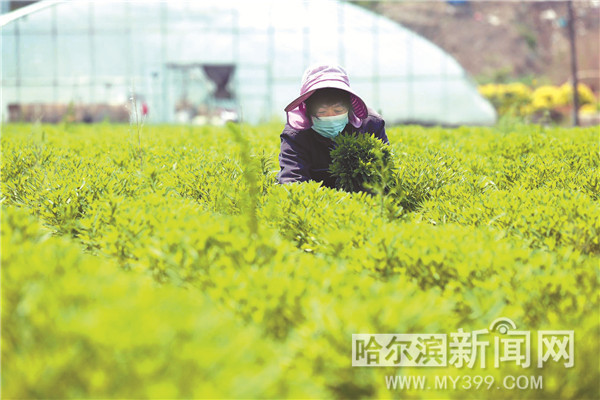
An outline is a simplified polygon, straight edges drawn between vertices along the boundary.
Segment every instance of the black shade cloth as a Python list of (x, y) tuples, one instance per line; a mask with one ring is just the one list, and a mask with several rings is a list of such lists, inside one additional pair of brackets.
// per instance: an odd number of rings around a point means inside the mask
[(216, 99), (232, 99), (233, 95), (227, 88), (227, 86), (235, 67), (232, 65), (206, 65), (206, 64), (202, 66), (205, 74), (216, 85), (216, 89), (214, 94), (213, 94)]

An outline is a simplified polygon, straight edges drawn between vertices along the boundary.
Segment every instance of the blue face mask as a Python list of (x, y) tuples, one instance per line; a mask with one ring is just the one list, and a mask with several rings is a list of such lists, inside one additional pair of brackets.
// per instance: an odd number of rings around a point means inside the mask
[(333, 139), (344, 129), (348, 122), (348, 112), (336, 116), (324, 117), (312, 117), (312, 123), (313, 121), (312, 129), (319, 133), (321, 135), (329, 139)]

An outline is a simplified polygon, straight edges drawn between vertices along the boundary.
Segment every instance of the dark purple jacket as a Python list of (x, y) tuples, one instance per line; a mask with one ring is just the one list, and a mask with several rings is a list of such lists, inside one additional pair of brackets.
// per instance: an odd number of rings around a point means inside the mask
[[(286, 124), (280, 136), (281, 140), (281, 148), (279, 157), (280, 171), (277, 176), (279, 183), (305, 182), (310, 180), (323, 182), (323, 185), (331, 188), (335, 188), (335, 178), (331, 176), (329, 169), (331, 162), (330, 152), (336, 145), (334, 140), (323, 137), (312, 129), (296, 130)], [(369, 108), (368, 117), (363, 120), (360, 127), (356, 128), (351, 124), (347, 124), (343, 132), (362, 133), (371, 133), (388, 145), (389, 143), (384, 127), (385, 123), (381, 116)]]

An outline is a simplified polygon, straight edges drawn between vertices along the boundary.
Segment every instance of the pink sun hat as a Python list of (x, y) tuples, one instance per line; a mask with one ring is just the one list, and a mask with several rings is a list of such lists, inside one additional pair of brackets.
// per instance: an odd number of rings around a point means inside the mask
[(348, 118), (350, 123), (356, 128), (360, 127), (362, 120), (368, 116), (367, 108), (364, 102), (350, 87), (348, 75), (342, 67), (337, 65), (316, 65), (308, 68), (304, 73), (300, 92), (300, 96), (295, 99), (284, 108), (287, 114), (287, 121), (290, 126), (295, 129), (300, 130), (308, 129), (312, 126), (312, 122), (306, 114), (306, 106), (305, 102), (317, 89), (328, 88), (334, 88), (343, 90), (350, 93), (351, 108)]

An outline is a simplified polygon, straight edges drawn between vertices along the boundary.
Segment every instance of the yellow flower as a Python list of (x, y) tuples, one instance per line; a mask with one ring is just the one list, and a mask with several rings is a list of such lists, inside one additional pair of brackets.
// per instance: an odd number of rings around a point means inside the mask
[[(589, 87), (584, 84), (580, 83), (577, 86), (577, 90), (579, 98), (579, 105), (594, 104), (596, 103), (596, 99), (593, 93)], [(564, 83), (560, 88), (562, 99), (563, 104), (572, 104), (573, 90), (571, 83)]]
[(538, 87), (532, 94), (532, 100), (531, 104), (534, 110), (546, 110), (561, 106), (565, 104), (563, 100), (564, 98), (561, 89), (555, 86), (546, 85)]

